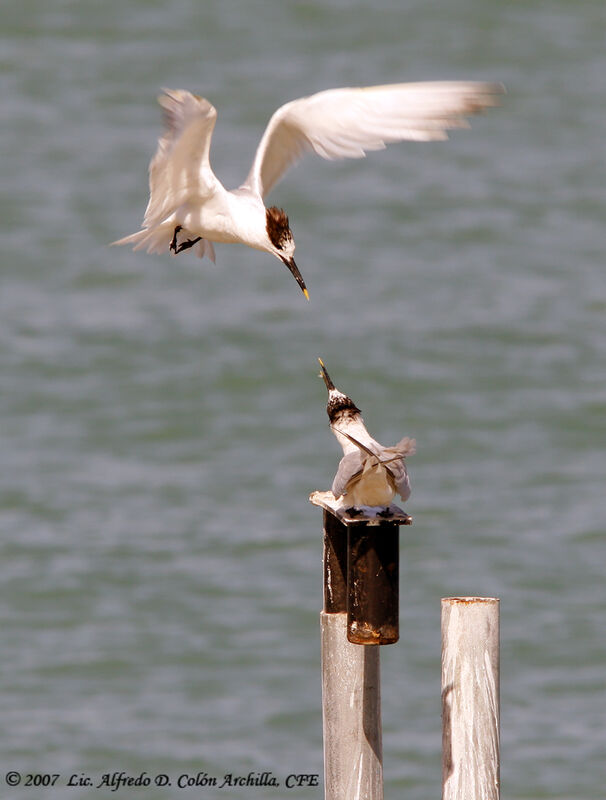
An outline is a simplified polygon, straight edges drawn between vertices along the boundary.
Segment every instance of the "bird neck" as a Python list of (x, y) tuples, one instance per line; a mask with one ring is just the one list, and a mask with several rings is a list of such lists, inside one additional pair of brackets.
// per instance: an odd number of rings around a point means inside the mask
[(273, 254), (275, 248), (269, 239), (265, 225), (265, 208), (261, 199), (254, 195), (237, 190), (226, 193), (226, 204), (229, 212), (225, 217), (225, 224), (230, 226), (236, 240), (240, 241), (255, 249)]
[(370, 436), (365, 426), (363, 419), (360, 414), (348, 414), (337, 417), (332, 423), (332, 429), (343, 450), (344, 454), (360, 451), (357, 445), (346, 437), (339, 431), (343, 431), (365, 445), (375, 444), (374, 440)]

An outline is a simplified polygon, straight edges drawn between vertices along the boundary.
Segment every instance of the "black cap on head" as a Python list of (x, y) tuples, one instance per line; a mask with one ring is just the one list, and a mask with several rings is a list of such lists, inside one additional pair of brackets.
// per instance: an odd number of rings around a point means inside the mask
[(329, 397), (327, 405), (327, 413), (331, 423), (333, 423), (344, 416), (354, 416), (362, 412), (349, 397), (338, 390), (332, 381), (324, 365), (323, 360), (318, 358), (321, 368), (321, 375), (329, 393)]

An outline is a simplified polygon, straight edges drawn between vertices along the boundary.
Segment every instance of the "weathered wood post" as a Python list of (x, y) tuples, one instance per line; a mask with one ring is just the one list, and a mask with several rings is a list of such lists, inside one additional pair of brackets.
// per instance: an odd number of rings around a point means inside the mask
[(315, 492), (309, 497), (312, 503), (324, 509), (324, 607), (321, 614), (325, 800), (383, 800), (382, 742), (380, 696), (380, 662), (378, 645), (394, 643), (398, 640), (398, 525), (411, 524), (412, 519), (393, 504), (381, 516), (349, 515), (339, 508), (331, 492)]
[(499, 686), (499, 598), (467, 597), (442, 598), (441, 607), (442, 656), (442, 718), (443, 742), (442, 765), (443, 800), (499, 800), (500, 793), (499, 727), (500, 711)]

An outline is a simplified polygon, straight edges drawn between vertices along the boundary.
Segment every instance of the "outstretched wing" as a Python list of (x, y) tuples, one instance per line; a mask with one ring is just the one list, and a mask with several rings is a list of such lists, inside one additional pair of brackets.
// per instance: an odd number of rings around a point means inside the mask
[(149, 170), (150, 199), (145, 214), (143, 227), (148, 228), (162, 221), (192, 195), (201, 199), (211, 194), (217, 183), (209, 162), (209, 149), (217, 114), (215, 108), (208, 101), (185, 90), (166, 90), (157, 100), (164, 110), (165, 132), (159, 140), (157, 151), (150, 163)]
[(313, 151), (324, 159), (361, 158), (367, 151), (383, 149), (388, 143), (406, 140), (428, 141), (446, 139), (448, 129), (469, 127), (466, 117), (498, 103), (498, 96), (504, 92), (504, 86), (495, 83), (446, 81), (383, 85), (371, 87), (332, 89), (290, 102), (279, 108), (271, 118), (258, 147), (251, 170), (243, 186), (265, 197), (289, 167), (295, 164), (306, 151)]

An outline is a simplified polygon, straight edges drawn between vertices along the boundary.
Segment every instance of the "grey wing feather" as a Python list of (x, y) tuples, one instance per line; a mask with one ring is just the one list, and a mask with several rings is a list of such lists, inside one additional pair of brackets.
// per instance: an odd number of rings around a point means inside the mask
[(410, 483), (404, 459), (399, 459), (390, 463), (387, 468), (393, 477), (397, 493), (401, 496), (403, 500), (406, 500), (410, 494)]
[(341, 497), (345, 492), (347, 486), (351, 479), (361, 472), (363, 467), (362, 455), (358, 450), (344, 455), (339, 463), (338, 469), (332, 484), (332, 493), (337, 498)]
[(392, 475), (394, 480), (396, 490), (404, 501), (409, 497), (411, 492), (410, 485), (410, 481), (404, 459), (408, 456), (414, 455), (416, 451), (416, 440), (405, 436), (399, 443), (392, 447), (386, 449), (386, 453), (393, 453), (394, 456), (401, 456), (392, 461), (386, 467)]

